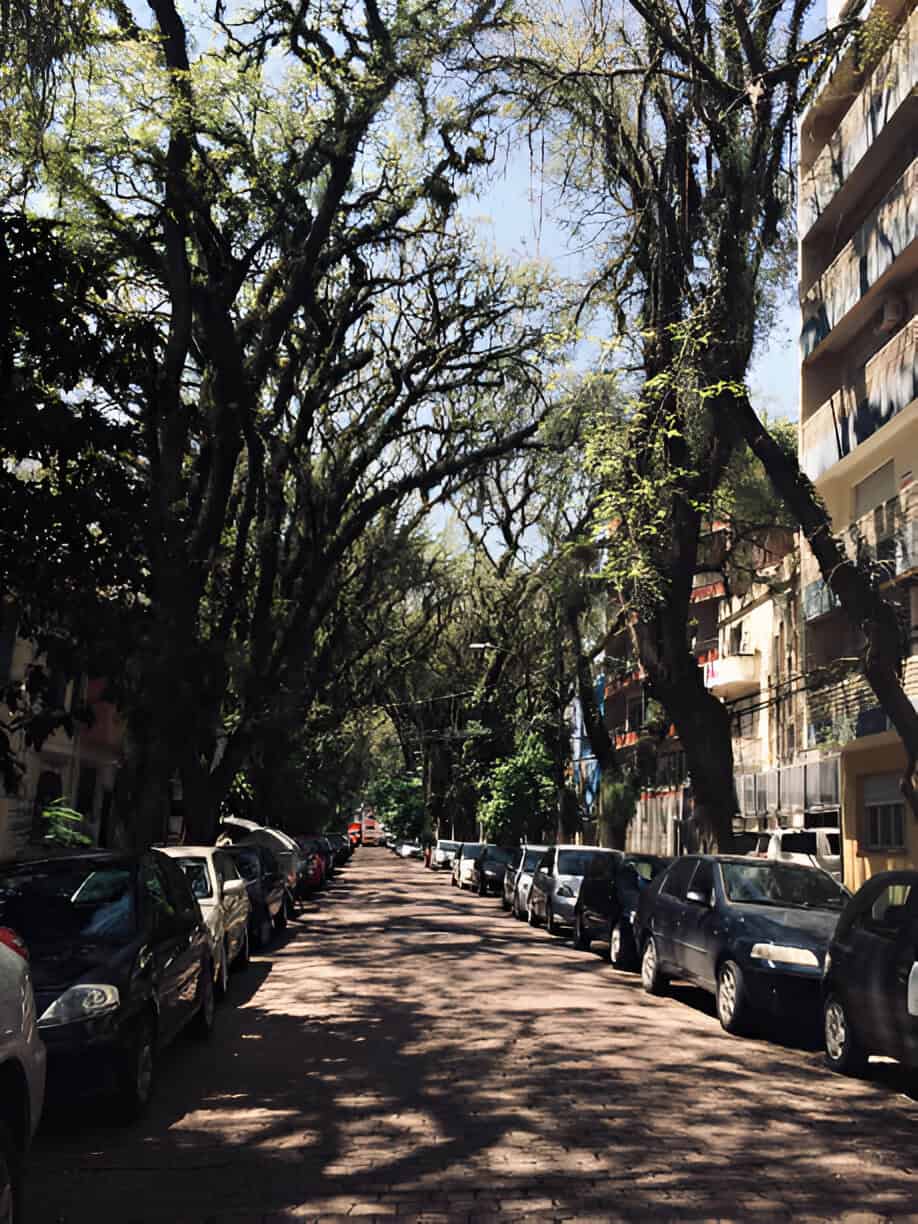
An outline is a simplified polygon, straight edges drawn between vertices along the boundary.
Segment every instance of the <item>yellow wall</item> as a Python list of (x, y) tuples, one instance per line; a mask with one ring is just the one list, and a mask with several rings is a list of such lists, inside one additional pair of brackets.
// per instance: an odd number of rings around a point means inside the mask
[(889, 733), (858, 741), (842, 752), (842, 792), (841, 821), (843, 844), (844, 883), (853, 891), (878, 871), (918, 867), (918, 822), (906, 804), (905, 819), (907, 849), (905, 853), (893, 854), (884, 851), (865, 855), (859, 852), (857, 836), (857, 817), (861, 809), (864, 776), (901, 771), (905, 768), (906, 758), (900, 740)]

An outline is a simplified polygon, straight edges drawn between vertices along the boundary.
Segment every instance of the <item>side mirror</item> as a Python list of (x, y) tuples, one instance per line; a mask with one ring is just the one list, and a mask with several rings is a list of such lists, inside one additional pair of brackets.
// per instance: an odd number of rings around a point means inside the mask
[(710, 907), (711, 903), (710, 895), (697, 890), (689, 890), (686, 895), (686, 898), (689, 902), (707, 907)]

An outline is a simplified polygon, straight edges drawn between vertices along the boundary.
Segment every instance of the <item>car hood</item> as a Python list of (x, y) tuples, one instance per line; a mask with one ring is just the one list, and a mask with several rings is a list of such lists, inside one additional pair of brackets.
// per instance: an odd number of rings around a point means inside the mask
[(780, 907), (745, 904), (737, 907), (738, 917), (745, 926), (750, 937), (777, 943), (796, 941), (804, 946), (825, 948), (835, 929), (841, 911), (822, 909), (805, 909), (794, 907)]
[(83, 940), (64, 943), (47, 944), (33, 943), (30, 947), (30, 960), (33, 982), (39, 1013), (71, 986), (82, 981), (92, 981), (120, 985), (133, 965), (138, 941), (123, 946)]

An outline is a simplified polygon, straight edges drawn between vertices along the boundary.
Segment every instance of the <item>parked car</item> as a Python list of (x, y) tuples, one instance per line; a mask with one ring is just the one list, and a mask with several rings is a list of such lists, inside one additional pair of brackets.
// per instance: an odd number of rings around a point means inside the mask
[(515, 849), (489, 845), (485, 845), (481, 854), (473, 860), (469, 881), (470, 887), (476, 889), (481, 896), (491, 893), (496, 895), (502, 893), (504, 878), (509, 866), (516, 856)]
[(629, 854), (612, 850), (611, 862), (606, 857), (594, 859), (582, 881), (574, 917), (574, 947), (585, 948), (595, 940), (601, 940), (607, 945), (610, 961), (615, 968), (633, 968), (637, 962), (637, 952), (633, 924), (641, 893), (648, 883), (670, 864), (671, 859), (653, 855)]
[(396, 844), (395, 851), (398, 857), (405, 858), (412, 858), (421, 859), (423, 856), (423, 850), (420, 844), (415, 841), (402, 841)]
[(848, 1075), (864, 1072), (870, 1053), (894, 1058), (911, 1068), (918, 1067), (918, 870), (900, 870), (876, 874), (847, 902), (828, 948), (823, 985), (825, 1050), (827, 1065)]
[(352, 822), (348, 825), (347, 833), (351, 846), (355, 849), (362, 844), (362, 824), (358, 821)]
[(431, 857), (431, 865), (433, 869), (451, 868), (460, 843), (448, 840), (438, 839), (433, 849)]
[(220, 997), (226, 994), (231, 966), (237, 962), (241, 968), (249, 962), (249, 942), (248, 923), (250, 908), (246, 885), (233, 858), (225, 849), (202, 846), (161, 847), (159, 852), (172, 858), (184, 873), (199, 904), (210, 935), (215, 983)]
[(528, 912), (528, 903), (533, 874), (548, 847), (543, 845), (529, 845), (520, 848), (514, 861), (508, 868), (505, 874), (502, 889), (502, 902), (505, 908), (509, 908), (517, 919), (523, 918)]
[(281, 830), (256, 824), (255, 822), (234, 816), (225, 818), (221, 823), (221, 832), (235, 844), (258, 844), (268, 849), (274, 854), (283, 875), (286, 893), (285, 907), (288, 918), (295, 915), (295, 900), (301, 889), (300, 878), (305, 869), (305, 861), (299, 846), (293, 837)]
[(298, 878), (298, 890), (297, 895), (300, 900), (312, 895), (320, 889), (325, 881), (326, 869), (326, 861), (320, 845), (316, 839), (298, 834), (293, 837), (299, 847), (303, 861), (303, 866)]
[(40, 1032), (48, 1051), (49, 1084), (116, 1093), (124, 1112), (133, 1116), (147, 1105), (153, 1089), (157, 1052), (189, 1024), (203, 1038), (213, 1029), (215, 996), (210, 936), (185, 874), (171, 858), (151, 850), (143, 855), (88, 852), (6, 866), (0, 874), (0, 925), (17, 930), (29, 948)]
[(452, 879), (452, 884), (462, 889), (470, 883), (474, 862), (485, 846), (481, 843), (461, 843), (454, 860)]
[(831, 936), (849, 894), (827, 873), (797, 864), (766, 861), (737, 856), (688, 856), (677, 859), (641, 896), (636, 925), (644, 990), (661, 993), (670, 977), (688, 978), (715, 995), (719, 1019), (726, 1032), (745, 1032), (756, 1012), (801, 1016), (818, 1015), (824, 956)]
[(840, 882), (842, 878), (841, 837), (839, 828), (816, 828), (808, 829), (786, 828), (758, 834), (755, 847), (749, 852), (752, 857), (766, 858), (773, 861), (794, 862), (823, 869)]
[(332, 848), (335, 858), (335, 865), (340, 867), (345, 865), (351, 857), (352, 849), (350, 842), (344, 835), (337, 833), (332, 833), (326, 835), (328, 841)]
[(19, 1220), (22, 1209), (22, 1187), (26, 1156), (41, 1115), (44, 1097), (46, 1066), (46, 1051), (38, 1031), (36, 1007), (26, 945), (17, 933), (8, 927), (0, 927), (0, 1224)]
[(273, 930), (282, 930), (287, 925), (284, 878), (276, 858), (271, 850), (257, 844), (247, 843), (225, 847), (227, 851), (233, 858), (245, 883), (250, 906), (249, 919), (249, 939), (251, 947), (264, 948), (270, 941)]
[(561, 925), (573, 927), (580, 886), (585, 873), (605, 870), (611, 873), (613, 850), (592, 846), (560, 845), (547, 848), (534, 874), (529, 896), (527, 914), (530, 925), (544, 922), (549, 932), (555, 935)]

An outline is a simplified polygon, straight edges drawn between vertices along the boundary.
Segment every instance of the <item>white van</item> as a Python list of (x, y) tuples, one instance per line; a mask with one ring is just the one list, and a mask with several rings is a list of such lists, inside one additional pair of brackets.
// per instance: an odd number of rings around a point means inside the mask
[(785, 828), (759, 834), (756, 847), (749, 855), (776, 861), (792, 862), (822, 868), (841, 883), (842, 875), (840, 832), (839, 828)]

